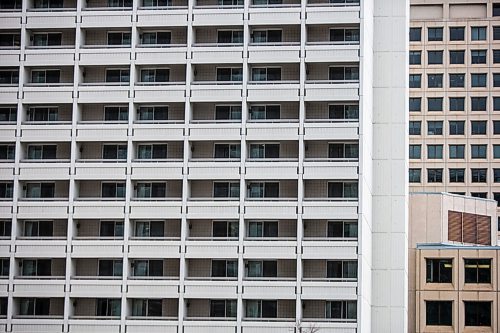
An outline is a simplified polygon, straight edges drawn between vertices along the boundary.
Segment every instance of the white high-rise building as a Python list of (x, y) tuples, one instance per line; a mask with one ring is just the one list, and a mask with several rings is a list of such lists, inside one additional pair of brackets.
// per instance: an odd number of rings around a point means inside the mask
[(322, 333), (401, 333), (407, 330), (407, 204), (408, 6), (407, 0), (121, 0), (1, 0), (0, 5), (0, 264), (0, 331), (13, 332), (273, 333), (304, 332), (315, 327)]

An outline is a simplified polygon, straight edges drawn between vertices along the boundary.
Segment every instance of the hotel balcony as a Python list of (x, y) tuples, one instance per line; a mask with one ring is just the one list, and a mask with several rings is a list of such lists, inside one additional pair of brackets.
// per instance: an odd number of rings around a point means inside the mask
[(240, 101), (242, 96), (242, 80), (243, 70), (241, 65), (237, 64), (227, 64), (209, 65), (201, 64), (192, 67), (193, 71), (193, 80), (191, 88), (191, 102), (221, 102)]
[(56, 66), (73, 66), (75, 58), (74, 54), (75, 42), (75, 29), (52, 29), (48, 31), (45, 29), (31, 29), (27, 31), (29, 38), (29, 45), (27, 42), (25, 53), (25, 66), (45, 66), (49, 65)]
[(92, 66), (80, 67), (80, 83), (78, 95), (78, 99), (79, 103), (125, 103), (129, 100), (130, 80), (129, 60), (127, 60), (127, 65), (121, 66)]
[(253, 64), (250, 68), (250, 76), (248, 86), (248, 102), (265, 101), (298, 101), (299, 97), (299, 64), (291, 63), (275, 63), (271, 64)]
[(51, 329), (58, 326), (61, 327), (64, 313), (64, 297), (32, 297), (15, 297), (13, 300), (13, 312), (12, 316), (13, 320), (13, 325), (17, 330), (30, 327), (32, 325), (43, 325)]
[[(71, 282), (70, 291), (72, 297), (88, 297), (89, 290), (92, 289), (92, 296), (96, 297), (120, 297), (122, 289), (122, 260), (119, 256), (114, 258), (110, 256), (103, 258), (101, 253), (101, 258), (97, 259), (91, 258), (83, 258), (73, 259), (73, 271), (71, 277)], [(106, 251), (105, 247), (100, 249)]]
[[(236, 26), (221, 26), (215, 27), (210, 26), (196, 27), (193, 32), (194, 38), (193, 36), (194, 42), (192, 46), (192, 55), (193, 63), (200, 64), (234, 63), (237, 64), (241, 63), (243, 55), (243, 27), (238, 25)], [(219, 16), (222, 12), (218, 9), (215, 9)], [(209, 19), (213, 19), (214, 15), (210, 15)]]
[[(248, 179), (298, 179), (298, 141), (282, 141), (270, 143), (260, 141), (249, 141), (247, 149), (248, 155), (245, 166), (245, 171)], [(264, 173), (264, 168), (266, 169)]]
[[(240, 145), (239, 140), (230, 142), (226, 141), (217, 141), (217, 143), (210, 141), (201, 141), (191, 142), (191, 155), (188, 166), (189, 179), (198, 179), (200, 180), (215, 177), (215, 179), (240, 179), (240, 154), (239, 149)], [(214, 175), (213, 170), (214, 166), (217, 166), (218, 171), (216, 175)]]
[(21, 154), (19, 175), (21, 180), (62, 180), (69, 179), (70, 170), (69, 166), (70, 158), (70, 144), (68, 143), (46, 144), (23, 142), (21, 146)]
[(26, 67), (27, 81), (24, 83), (23, 94), (24, 103), (72, 103), (73, 95), (73, 66), (64, 67), (58, 66), (56, 67), (43, 68), (35, 67)]
[(359, 95), (359, 65), (356, 61), (352, 63), (308, 63), (306, 67), (306, 101), (336, 101), (357, 100)]
[(310, 0), (307, 2), (306, 13), (307, 15), (306, 20), (306, 24), (330, 24), (334, 22), (337, 24), (359, 24), (360, 20), (359, 12), (360, 10), (360, 6), (359, 1), (343, 0), (333, 3), (327, 0)]
[(139, 28), (139, 34), (138, 49), (136, 52), (136, 64), (141, 65), (152, 65), (161, 63), (176, 64), (182, 64), (186, 63), (187, 54), (186, 53), (187, 32), (185, 27), (166, 27), (160, 24), (159, 27), (155, 27)]
[(300, 55), (300, 26), (296, 25), (274, 26), (268, 25), (270, 26), (251, 26), (250, 41), (248, 48), (250, 63), (265, 63), (269, 62), (269, 59), (278, 59), (282, 62), (287, 63), (296, 63)]
[(170, 102), (175, 102), (179, 103), (185, 101), (186, 93), (184, 86), (186, 79), (186, 72), (185, 65), (179, 65), (169, 64), (162, 66), (157, 65), (149, 66), (145, 65), (137, 67), (136, 75), (137, 79), (134, 92), (134, 100), (139, 103), (152, 102), (157, 102), (161, 103)]
[(120, 327), (120, 318), (122, 310), (121, 305), (121, 298), (118, 296), (113, 297), (91, 298), (87, 298), (88, 294), (80, 297), (72, 297), (70, 300), (69, 323), (70, 330), (73, 331), (80, 332), (89, 330), (96, 333), (105, 332), (118, 332)]
[(188, 19), (188, 4), (187, 0), (160, 0), (154, 3), (141, 0), (139, 4), (137, 20), (137, 26), (142, 27), (161, 26), (168, 22), (170, 26), (185, 26)]
[[(178, 303), (178, 299), (168, 298), (157, 298), (158, 294), (155, 298), (132, 298), (127, 300), (127, 315), (126, 319), (129, 321), (139, 321), (144, 322), (159, 321), (159, 322), (167, 320), (173, 321), (178, 319), (178, 311), (179, 307)], [(148, 323), (142, 323), (146, 325)]]
[(322, 25), (307, 25), (307, 31), (306, 54), (306, 62), (355, 62), (359, 61), (359, 25), (353, 24), (349, 25), (345, 24), (334, 25), (328, 24)]
[(226, 25), (238, 25), (242, 23), (244, 8), (243, 1), (235, 1), (231, 3), (223, 3), (213, 0), (197, 0), (193, 9), (193, 24), (195, 27), (202, 26), (220, 26), (222, 21)]

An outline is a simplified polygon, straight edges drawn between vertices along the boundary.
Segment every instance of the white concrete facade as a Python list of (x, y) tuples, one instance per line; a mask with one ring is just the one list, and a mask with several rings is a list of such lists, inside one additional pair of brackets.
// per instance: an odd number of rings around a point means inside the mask
[(282, 333), (317, 327), (320, 333), (405, 332), (407, 328), (407, 146), (407, 66), (408, 4), (406, 0), (285, 0), (281, 1), (141, 0), (12, 0), (0, 5), (0, 310), (0, 332), (71, 332)]

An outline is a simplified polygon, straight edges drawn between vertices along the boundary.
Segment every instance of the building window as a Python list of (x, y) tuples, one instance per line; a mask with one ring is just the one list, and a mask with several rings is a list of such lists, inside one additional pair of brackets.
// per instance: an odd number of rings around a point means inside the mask
[(500, 121), (493, 121), (493, 134), (500, 134)]
[(19, 315), (24, 316), (48, 316), (50, 312), (50, 298), (21, 298), (19, 304)]
[(425, 301), (426, 307), (426, 325), (431, 326), (452, 326), (452, 313), (453, 313), (452, 309), (453, 301)]
[(214, 158), (219, 159), (240, 159), (241, 157), (241, 146), (238, 142), (238, 144), (234, 143), (235, 144), (215, 144), (214, 147)]
[(135, 221), (135, 228), (134, 233), (135, 237), (143, 238), (158, 237), (165, 237), (164, 230), (164, 221)]
[(337, 159), (357, 159), (359, 155), (359, 148), (357, 143), (330, 143), (329, 146), (329, 151), (328, 158)]
[(410, 33), (409, 38), (410, 42), (417, 42), (421, 41), (421, 30), (423, 30), (419, 27), (414, 27), (410, 28)]
[(235, 300), (223, 300), (217, 299), (219, 300), (210, 300), (210, 317), (215, 317), (220, 318), (218, 317), (227, 318), (235, 318), (237, 314), (237, 301)]
[(9, 276), (10, 266), (10, 259), (8, 258), (0, 258), (0, 276)]
[(472, 74), (471, 75), (471, 87), (486, 87), (487, 83), (487, 74), (481, 73), (474, 73)]
[(471, 50), (471, 63), (474, 64), (486, 64), (487, 51), (485, 50)]
[(15, 159), (15, 145), (0, 145), (0, 160), (10, 161)]
[(438, 64), (442, 64), (443, 62), (443, 51), (428, 51), (428, 64), (431, 65)]
[(333, 261), (327, 261), (327, 278), (332, 279), (343, 281), (348, 280), (356, 280), (357, 278), (358, 265), (357, 261), (339, 260)]
[[(216, 105), (215, 108), (215, 120), (241, 120), (241, 105)], [(252, 116), (251, 112), (250, 110), (250, 115)]]
[(167, 155), (168, 147), (166, 144), (148, 144), (144, 145), (138, 145), (138, 147), (137, 158), (141, 160), (152, 160), (167, 159)]
[(493, 40), (500, 40), (500, 26), (493, 26)]
[(412, 159), (420, 159), (421, 157), (421, 145), (410, 145), (409, 148), (409, 158)]
[(41, 221), (24, 221), (24, 228), (23, 237), (53, 237), (53, 221), (49, 220), (43, 220)]
[(500, 169), (495, 169), (497, 168), (493, 169), (493, 173), (494, 181), (495, 183), (499, 183), (500, 181)]
[(500, 87), (500, 73), (494, 73), (493, 76), (493, 86), (496, 87)]
[(441, 169), (427, 169), (427, 179), (428, 183), (442, 183), (442, 178), (443, 170)]
[(214, 277), (226, 277), (228, 278), (233, 277), (237, 277), (238, 273), (238, 267), (237, 260), (212, 260), (211, 263), (212, 268), (211, 269), (211, 276)]
[(478, 158), (485, 159), (487, 156), (487, 145), (471, 145), (471, 158), (475, 158), (480, 159)]
[(277, 318), (277, 301), (273, 300), (246, 300), (246, 317), (251, 318)]
[(106, 144), (102, 146), (102, 159), (107, 160), (126, 160), (127, 156), (127, 145), (110, 145)]
[(449, 37), (450, 41), (461, 41), (465, 40), (465, 27), (450, 27), (449, 30), (450, 35)]
[(500, 50), (493, 50), (493, 63), (500, 63)]
[(449, 169), (449, 178), (450, 183), (462, 183), (464, 182), (465, 174), (465, 169)]
[(487, 109), (487, 97), (471, 97), (471, 111), (486, 111)]
[(409, 124), (409, 134), (412, 135), (421, 135), (421, 122), (419, 121), (410, 121)]
[(427, 158), (430, 159), (442, 159), (443, 157), (443, 145), (427, 145)]
[(104, 109), (104, 120), (107, 121), (122, 121), (124, 122), (128, 120), (128, 106), (105, 106)]
[(267, 144), (250, 144), (249, 147), (249, 158), (256, 159), (278, 159), (280, 156), (280, 144), (278, 143), (269, 143)]
[(409, 110), (410, 112), (414, 112), (421, 111), (421, 98), (409, 98)]
[(101, 221), (100, 224), (100, 237), (106, 237), (119, 238), (123, 237), (123, 222), (121, 221)]
[(487, 132), (487, 121), (471, 121), (471, 134), (474, 135), (485, 135)]
[(442, 88), (443, 86), (443, 74), (428, 74), (428, 88)]
[(153, 182), (152, 183), (139, 182), (135, 184), (135, 192), (136, 198), (143, 198), (141, 199), (150, 198), (166, 198), (166, 183)]
[(493, 11), (492, 15), (495, 16), (493, 17), (500, 16), (500, 3), (494, 3), (493, 6)]
[(252, 68), (252, 81), (280, 81), (281, 79), (281, 68), (277, 67), (273, 67), (269, 68), (270, 67), (266, 68)]
[(420, 65), (421, 63), (421, 51), (410, 51), (409, 56), (409, 64), (412, 65)]
[(11, 236), (12, 222), (7, 220), (0, 220), (0, 237), (5, 238), (7, 238)]
[(359, 80), (359, 67), (355, 66), (337, 67), (339, 66), (333, 66), (329, 67), (329, 80), (334, 81), (355, 81)]
[(241, 82), (243, 73), (242, 68), (217, 68), (216, 73), (216, 81), (229, 82)]
[(0, 70), (0, 84), (3, 85), (14, 85), (19, 83), (19, 70), (13, 70)]
[(162, 317), (162, 299), (132, 299), (132, 316), (147, 317)]
[(144, 45), (167, 45), (171, 43), (171, 32), (167, 31), (157, 31), (155, 32), (143, 32), (141, 36), (141, 43)]
[(31, 122), (47, 122), (58, 121), (58, 107), (31, 107), (28, 109), (27, 116), (27, 120)]
[(123, 268), (123, 261), (120, 259), (116, 260), (106, 259), (99, 259), (98, 262), (98, 276), (103, 277), (105, 276), (110, 277), (120, 277), (122, 276)]
[[(0, 33), (0, 48), (18, 48), (20, 45), (20, 34), (16, 33)], [(1, 10), (1, 5), (0, 8)]]
[(443, 98), (428, 98), (428, 111), (443, 111)]
[(243, 42), (243, 31), (241, 30), (218, 30), (217, 33), (217, 43), (222, 44), (242, 44)]
[(412, 88), (421, 88), (421, 74), (410, 74), (409, 77), (409, 87)]
[(353, 320), (353, 321), (357, 319), (357, 301), (326, 301), (326, 318), (332, 319)]
[(57, 151), (57, 145), (28, 145), (27, 155), (27, 159), (30, 160), (43, 160), (56, 159)]
[(358, 236), (358, 226), (357, 221), (328, 221), (327, 230), (327, 238), (356, 239)]
[(443, 39), (443, 28), (441, 27), (435, 27), (433, 28), (428, 28), (428, 41), (442, 41)]
[(170, 70), (168, 69), (163, 69), (157, 68), (159, 69), (141, 69), (140, 72), (140, 82), (143, 83), (162, 83), (169, 82), (169, 78)]
[(491, 283), (491, 259), (464, 259), (465, 279), (465, 283), (483, 283), (487, 284)]
[(471, 179), (472, 183), (485, 183), (487, 178), (487, 169), (478, 169), (475, 168), (471, 169)]
[(128, 83), (130, 80), (130, 73), (129, 69), (107, 69), (106, 71), (106, 75), (105, 82), (110, 83)]
[(421, 181), (421, 169), (417, 169), (411, 168), (409, 170), (409, 182), (412, 183), (420, 183)]
[(213, 221), (212, 224), (212, 237), (217, 238), (237, 238), (239, 234), (239, 225), (238, 221)]
[(335, 104), (331, 104), (327, 107), (329, 107), (329, 119), (358, 119), (359, 117), (359, 105), (351, 104), (353, 105)]
[(449, 110), (452, 111), (465, 111), (465, 98), (463, 97), (450, 97), (449, 100)]
[(493, 145), (493, 156), (495, 159), (500, 158), (500, 145)]
[(249, 277), (259, 278), (266, 277), (277, 277), (278, 273), (277, 272), (277, 260), (266, 260), (262, 261), (254, 260), (250, 260), (252, 261), (247, 261), (246, 266), (246, 276)]
[(358, 182), (349, 182), (328, 182), (328, 198), (350, 198), (355, 199), (353, 198), (358, 198)]
[(0, 107), (0, 122), (4, 122), (15, 123), (17, 120), (17, 107), (15, 106), (3, 106), (5, 107)]
[(449, 51), (450, 59), (450, 64), (464, 64), (465, 62), (465, 51), (463, 50), (456, 50), (452, 51)]
[(247, 187), (247, 198), (279, 198), (279, 182), (250, 182)]
[(426, 259), (426, 283), (452, 283), (452, 270), (453, 266), (452, 263), (452, 259)]
[(473, 41), (477, 41), (486, 40), (487, 36), (487, 27), (471, 27), (471, 40)]
[[(26, 187), (26, 198), (54, 198), (55, 192), (55, 184), (53, 183), (27, 183), (25, 187)], [(0, 198), (2, 193), (2, 188), (0, 185)]]
[(125, 183), (112, 183), (104, 182), (106, 183), (102, 183), (101, 190), (101, 196), (104, 198), (125, 198)]
[(449, 121), (449, 134), (452, 135), (464, 135), (465, 130), (464, 132), (465, 121)]
[(107, 37), (107, 44), (110, 45), (115, 45), (130, 46), (131, 44), (131, 33), (129, 32), (108, 32)]
[(465, 85), (465, 74), (461, 73), (462, 74), (449, 74), (449, 84), (450, 88), (463, 88)]
[(240, 194), (240, 184), (237, 182), (214, 182), (213, 185), (213, 197), (216, 198), (239, 198)]
[(139, 121), (148, 122), (155, 121), (164, 121), (168, 120), (168, 106), (141, 106), (137, 111), (137, 120)]
[(487, 193), (485, 192), (471, 192), (470, 195), (471, 197), (480, 198), (486, 199), (487, 197)]
[(51, 276), (51, 259), (23, 259), (21, 262), (21, 275), (26, 277), (31, 276)]
[(121, 314), (121, 299), (98, 298), (97, 301), (96, 312), (96, 316), (107, 317), (119, 317)]
[(167, 7), (172, 5), (172, 0), (143, 0), (143, 7)]
[(428, 121), (427, 123), (428, 131), (428, 135), (442, 135), (443, 133), (443, 122), (441, 121)]
[(34, 8), (63, 8), (64, 0), (35, 0), (34, 3)]
[(330, 41), (335, 42), (359, 42), (360, 38), (360, 29), (347, 28), (345, 29), (330, 29)]
[(491, 326), (491, 302), (485, 301), (464, 301), (465, 318), (465, 326)]
[(131, 264), (133, 276), (140, 277), (144, 277), (163, 276), (163, 260), (134, 260)]
[(0, 2), (0, 9), (21, 9), (22, 7), (22, 0), (6, 0)]

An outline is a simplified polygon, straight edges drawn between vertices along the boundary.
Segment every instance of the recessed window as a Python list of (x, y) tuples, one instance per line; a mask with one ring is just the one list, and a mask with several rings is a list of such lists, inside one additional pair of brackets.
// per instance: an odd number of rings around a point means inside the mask
[(443, 86), (443, 74), (428, 74), (428, 88), (442, 88)]
[(443, 133), (443, 122), (441, 121), (428, 121), (427, 123), (428, 131), (428, 135), (442, 135)]
[(260, 238), (265, 237), (269, 237), (274, 238), (279, 236), (279, 229), (277, 221), (250, 221), (248, 224), (248, 237), (256, 237)]
[(163, 276), (163, 260), (133, 260), (131, 264), (132, 270), (132, 275), (135, 276), (147, 277), (159, 276)]
[(255, 43), (278, 43), (282, 42), (282, 30), (276, 29), (278, 30), (274, 30), (268, 29), (270, 30), (254, 30), (251, 35), (252, 42)]
[(432, 169), (427, 169), (427, 179), (428, 183), (442, 183), (443, 177), (443, 169), (438, 169), (430, 168)]
[[(26, 198), (54, 198), (55, 192), (55, 183), (27, 183), (25, 187)], [(4, 191), (1, 185), (6, 183), (0, 183), (0, 197), (4, 197), (2, 195)], [(6, 193), (11, 193), (7, 187)]]
[(107, 276), (109, 277), (114, 276), (118, 277), (122, 276), (123, 267), (123, 263), (121, 259), (117, 260), (116, 260), (99, 259), (98, 264), (98, 276)]
[(162, 317), (162, 299), (132, 299), (132, 317)]
[(278, 198), (280, 191), (279, 187), (279, 182), (250, 182), (247, 187), (247, 198)]
[(409, 98), (409, 111), (412, 112), (417, 112), (421, 111), (421, 98), (419, 97), (415, 98)]
[(141, 37), (141, 44), (146, 45), (167, 45), (171, 43), (171, 32), (167, 31), (158, 31), (154, 32), (143, 32), (140, 37)]
[(137, 120), (146, 122), (150, 121), (164, 121), (168, 120), (168, 106), (141, 106), (137, 111)]
[(169, 69), (163, 69), (158, 68), (154, 69), (141, 69), (140, 72), (140, 82), (143, 83), (164, 83), (169, 81), (170, 71)]
[(415, 168), (410, 168), (409, 171), (409, 182), (412, 183), (420, 183), (421, 181), (421, 169)]
[(101, 190), (101, 196), (104, 198), (125, 198), (125, 183), (111, 183), (105, 182), (107, 183), (102, 183)]
[(493, 63), (500, 63), (500, 50), (493, 50)]
[(421, 74), (410, 74), (409, 77), (409, 87), (412, 88), (421, 88)]
[(277, 268), (277, 260), (265, 260), (261, 261), (257, 260), (251, 260), (246, 262), (246, 277), (255, 277), (259, 278), (266, 277), (277, 277), (278, 273)]
[(409, 124), (409, 134), (412, 135), (421, 135), (421, 122), (419, 121), (410, 121)]
[(428, 111), (443, 111), (443, 98), (428, 98)]
[(102, 159), (109, 160), (126, 160), (127, 156), (127, 146), (126, 144), (124, 145), (106, 144), (102, 146)]
[(12, 222), (7, 220), (0, 220), (0, 237), (10, 237), (11, 235), (12, 226)]
[(107, 69), (106, 71), (106, 75), (105, 82), (110, 83), (128, 83), (130, 80), (130, 73), (129, 69)]
[(464, 259), (464, 268), (465, 272), (464, 273), (465, 283), (484, 283), (488, 284), (491, 283), (491, 259)]
[(452, 51), (449, 51), (450, 59), (450, 64), (464, 64), (465, 62), (465, 51), (463, 50), (456, 50)]
[(49, 259), (23, 259), (21, 262), (22, 269), (21, 274), (23, 276), (51, 276), (52, 265), (52, 261)]
[(282, 72), (280, 67), (268, 67), (266, 68), (252, 68), (251, 77), (252, 77), (252, 81), (280, 81), (281, 79)]
[(17, 107), (15, 106), (2, 106), (4, 107), (0, 107), (0, 122), (11, 122), (13, 123), (17, 121)]
[(487, 178), (487, 169), (485, 169), (481, 168), (481, 169), (480, 169), (475, 168), (471, 169), (471, 179), (472, 183), (485, 183)]
[(463, 145), (449, 145), (449, 158), (452, 159), (464, 159), (465, 157), (465, 146)]
[(104, 298), (98, 298), (97, 301), (96, 312), (96, 316), (105, 317), (119, 317), (121, 314), (121, 299), (117, 298), (118, 299)]
[(487, 121), (471, 121), (471, 134), (474, 135), (482, 135), (486, 134), (487, 130)]
[(461, 41), (465, 40), (465, 27), (450, 27), (449, 30), (450, 35), (449, 37), (450, 41)]
[(215, 144), (214, 147), (214, 158), (219, 159), (239, 159), (241, 156), (241, 148), (239, 143), (235, 143), (233, 144)]
[(167, 158), (168, 146), (165, 144), (142, 144), (137, 146), (137, 158), (141, 160), (152, 160), (165, 159)]
[(100, 234), (99, 232), (100, 237), (123, 237), (123, 222), (121, 221), (101, 221), (100, 224)]
[(19, 70), (15, 69), (11, 69), (13, 70), (0, 70), (0, 85), (11, 85), (18, 84), (19, 82)]
[(22, 7), (22, 0), (5, 0), (0, 2), (0, 9), (21, 9)]
[(493, 169), (493, 178), (495, 183), (499, 183), (500, 181), (500, 169), (495, 169), (497, 168)]
[(357, 320), (357, 301), (326, 301), (326, 318), (336, 319), (349, 320)]
[(442, 159), (443, 157), (443, 145), (427, 145), (427, 158), (430, 159)]
[(471, 158), (476, 159), (485, 159), (487, 156), (487, 145), (471, 145)]
[(410, 65), (420, 65), (421, 63), (421, 51), (410, 51), (409, 54), (409, 61)]
[(104, 120), (107, 121), (122, 121), (124, 122), (128, 120), (128, 106), (105, 106), (104, 109)]
[(165, 225), (164, 221), (136, 221), (135, 226), (134, 233), (135, 237), (147, 238), (154, 237), (165, 237), (164, 231)]
[(347, 182), (328, 182), (328, 198), (358, 198), (358, 182), (351, 182), (345, 181)]
[(330, 30), (330, 41), (338, 43), (347, 42), (351, 43), (354, 42), (359, 42), (360, 38), (360, 33), (359, 29), (355, 28), (345, 28), (336, 29), (338, 28), (333, 28), (331, 29)]
[(143, 0), (143, 7), (164, 7), (171, 6), (172, 4), (172, 0)]
[(471, 111), (487, 111), (487, 97), (471, 97)]
[(218, 299), (216, 300), (210, 300), (210, 317), (219, 318), (219, 317), (226, 318), (235, 318), (237, 314), (237, 300), (222, 300)]
[(31, 36), (33, 46), (42, 47), (58, 46), (62, 45), (62, 33), (34, 33), (32, 37)]
[(443, 28), (441, 27), (434, 27), (432, 28), (428, 28), (428, 41), (442, 41), (443, 39)]
[(240, 82), (242, 81), (243, 73), (242, 68), (217, 68), (216, 73), (216, 81), (230, 82), (231, 81), (236, 82)]
[(452, 135), (463, 135), (465, 131), (464, 130), (465, 122), (463, 121), (449, 121), (449, 134)]
[(470, 195), (471, 197), (480, 198), (486, 199), (487, 197), (487, 193), (485, 192), (471, 192)]
[(487, 74), (485, 73), (472, 73), (471, 76), (471, 87), (486, 87), (487, 83)]
[(237, 182), (214, 182), (213, 185), (213, 197), (216, 198), (239, 198), (240, 194), (240, 184)]
[(493, 8), (492, 16), (497, 17), (495, 16), (500, 16), (500, 3), (493, 3), (493, 7), (492, 10)]
[(471, 40), (473, 41), (477, 41), (486, 40), (487, 36), (487, 27), (471, 27)]
[(449, 110), (452, 111), (465, 111), (465, 98), (463, 97), (450, 97), (449, 100)]
[(359, 67), (355, 66), (337, 67), (339, 66), (333, 66), (329, 67), (329, 80), (334, 81), (354, 81), (359, 80)]
[(278, 143), (268, 143), (266, 144), (250, 144), (249, 147), (249, 158), (258, 159), (276, 159), (280, 157), (280, 144)]
[(431, 326), (429, 325), (436, 326), (452, 326), (452, 315), (453, 301), (425, 301), (426, 309), (426, 325)]
[(420, 159), (421, 157), (421, 145), (415, 145), (413, 144), (409, 146), (409, 158), (412, 159)]
[(353, 239), (358, 237), (358, 226), (357, 221), (328, 221), (327, 230), (327, 234), (328, 238), (353, 238)]
[(465, 169), (450, 168), (449, 171), (449, 179), (450, 183), (462, 183), (464, 182), (465, 174)]
[(428, 63), (429, 65), (438, 64), (442, 64), (443, 62), (443, 51), (428, 51)]
[(8, 258), (0, 258), (0, 276), (9, 276), (10, 266), (10, 259)]
[(243, 31), (241, 30), (218, 30), (217, 33), (217, 43), (222, 44), (242, 44), (243, 42)]
[(333, 260), (331, 261), (327, 261), (327, 278), (334, 279), (342, 281), (349, 280), (356, 280), (357, 278), (358, 265), (357, 261), (343, 260)]
[(21, 298), (19, 304), (19, 315), (24, 316), (48, 316), (50, 312), (50, 298)]
[(474, 64), (486, 64), (487, 55), (487, 51), (485, 50), (471, 50), (471, 63)]
[(464, 317), (465, 326), (482, 326), (491, 327), (491, 308), (492, 303), (487, 301), (464, 301), (465, 319)]
[(421, 41), (421, 33), (422, 29), (419, 27), (413, 27), (409, 29), (411, 30), (410, 31), (409, 38), (410, 42), (416, 42)]
[(241, 105), (216, 105), (215, 108), (215, 120), (241, 120)]
[(359, 117), (359, 105), (355, 104), (331, 104), (327, 107), (329, 107), (329, 119), (346, 119), (344, 120), (353, 119), (358, 119)]
[(426, 283), (452, 283), (452, 278), (453, 260), (451, 259), (426, 259)]
[(107, 37), (107, 44), (110, 45), (115, 45), (130, 46), (131, 44), (131, 33), (129, 32), (108, 32)]
[(63, 8), (64, 0), (35, 0), (34, 3), (34, 8)]
[(357, 159), (359, 155), (359, 148), (357, 143), (330, 143), (329, 146), (329, 151), (328, 156), (329, 158), (338, 159)]
[(211, 263), (212, 266), (211, 271), (211, 276), (214, 277), (237, 277), (238, 273), (238, 267), (237, 260), (212, 260)]
[(500, 158), (500, 145), (493, 145), (493, 157), (496, 159)]
[(251, 318), (277, 318), (277, 301), (273, 300), (246, 300), (246, 309), (245, 313), (246, 317)]
[(459, 74), (449, 74), (449, 84), (450, 88), (463, 88), (465, 85), (465, 74), (461, 73)]
[(57, 153), (57, 145), (28, 145), (27, 158), (29, 160), (43, 160), (56, 159)]
[(500, 73), (494, 73), (493, 76), (493, 87), (500, 87)]

